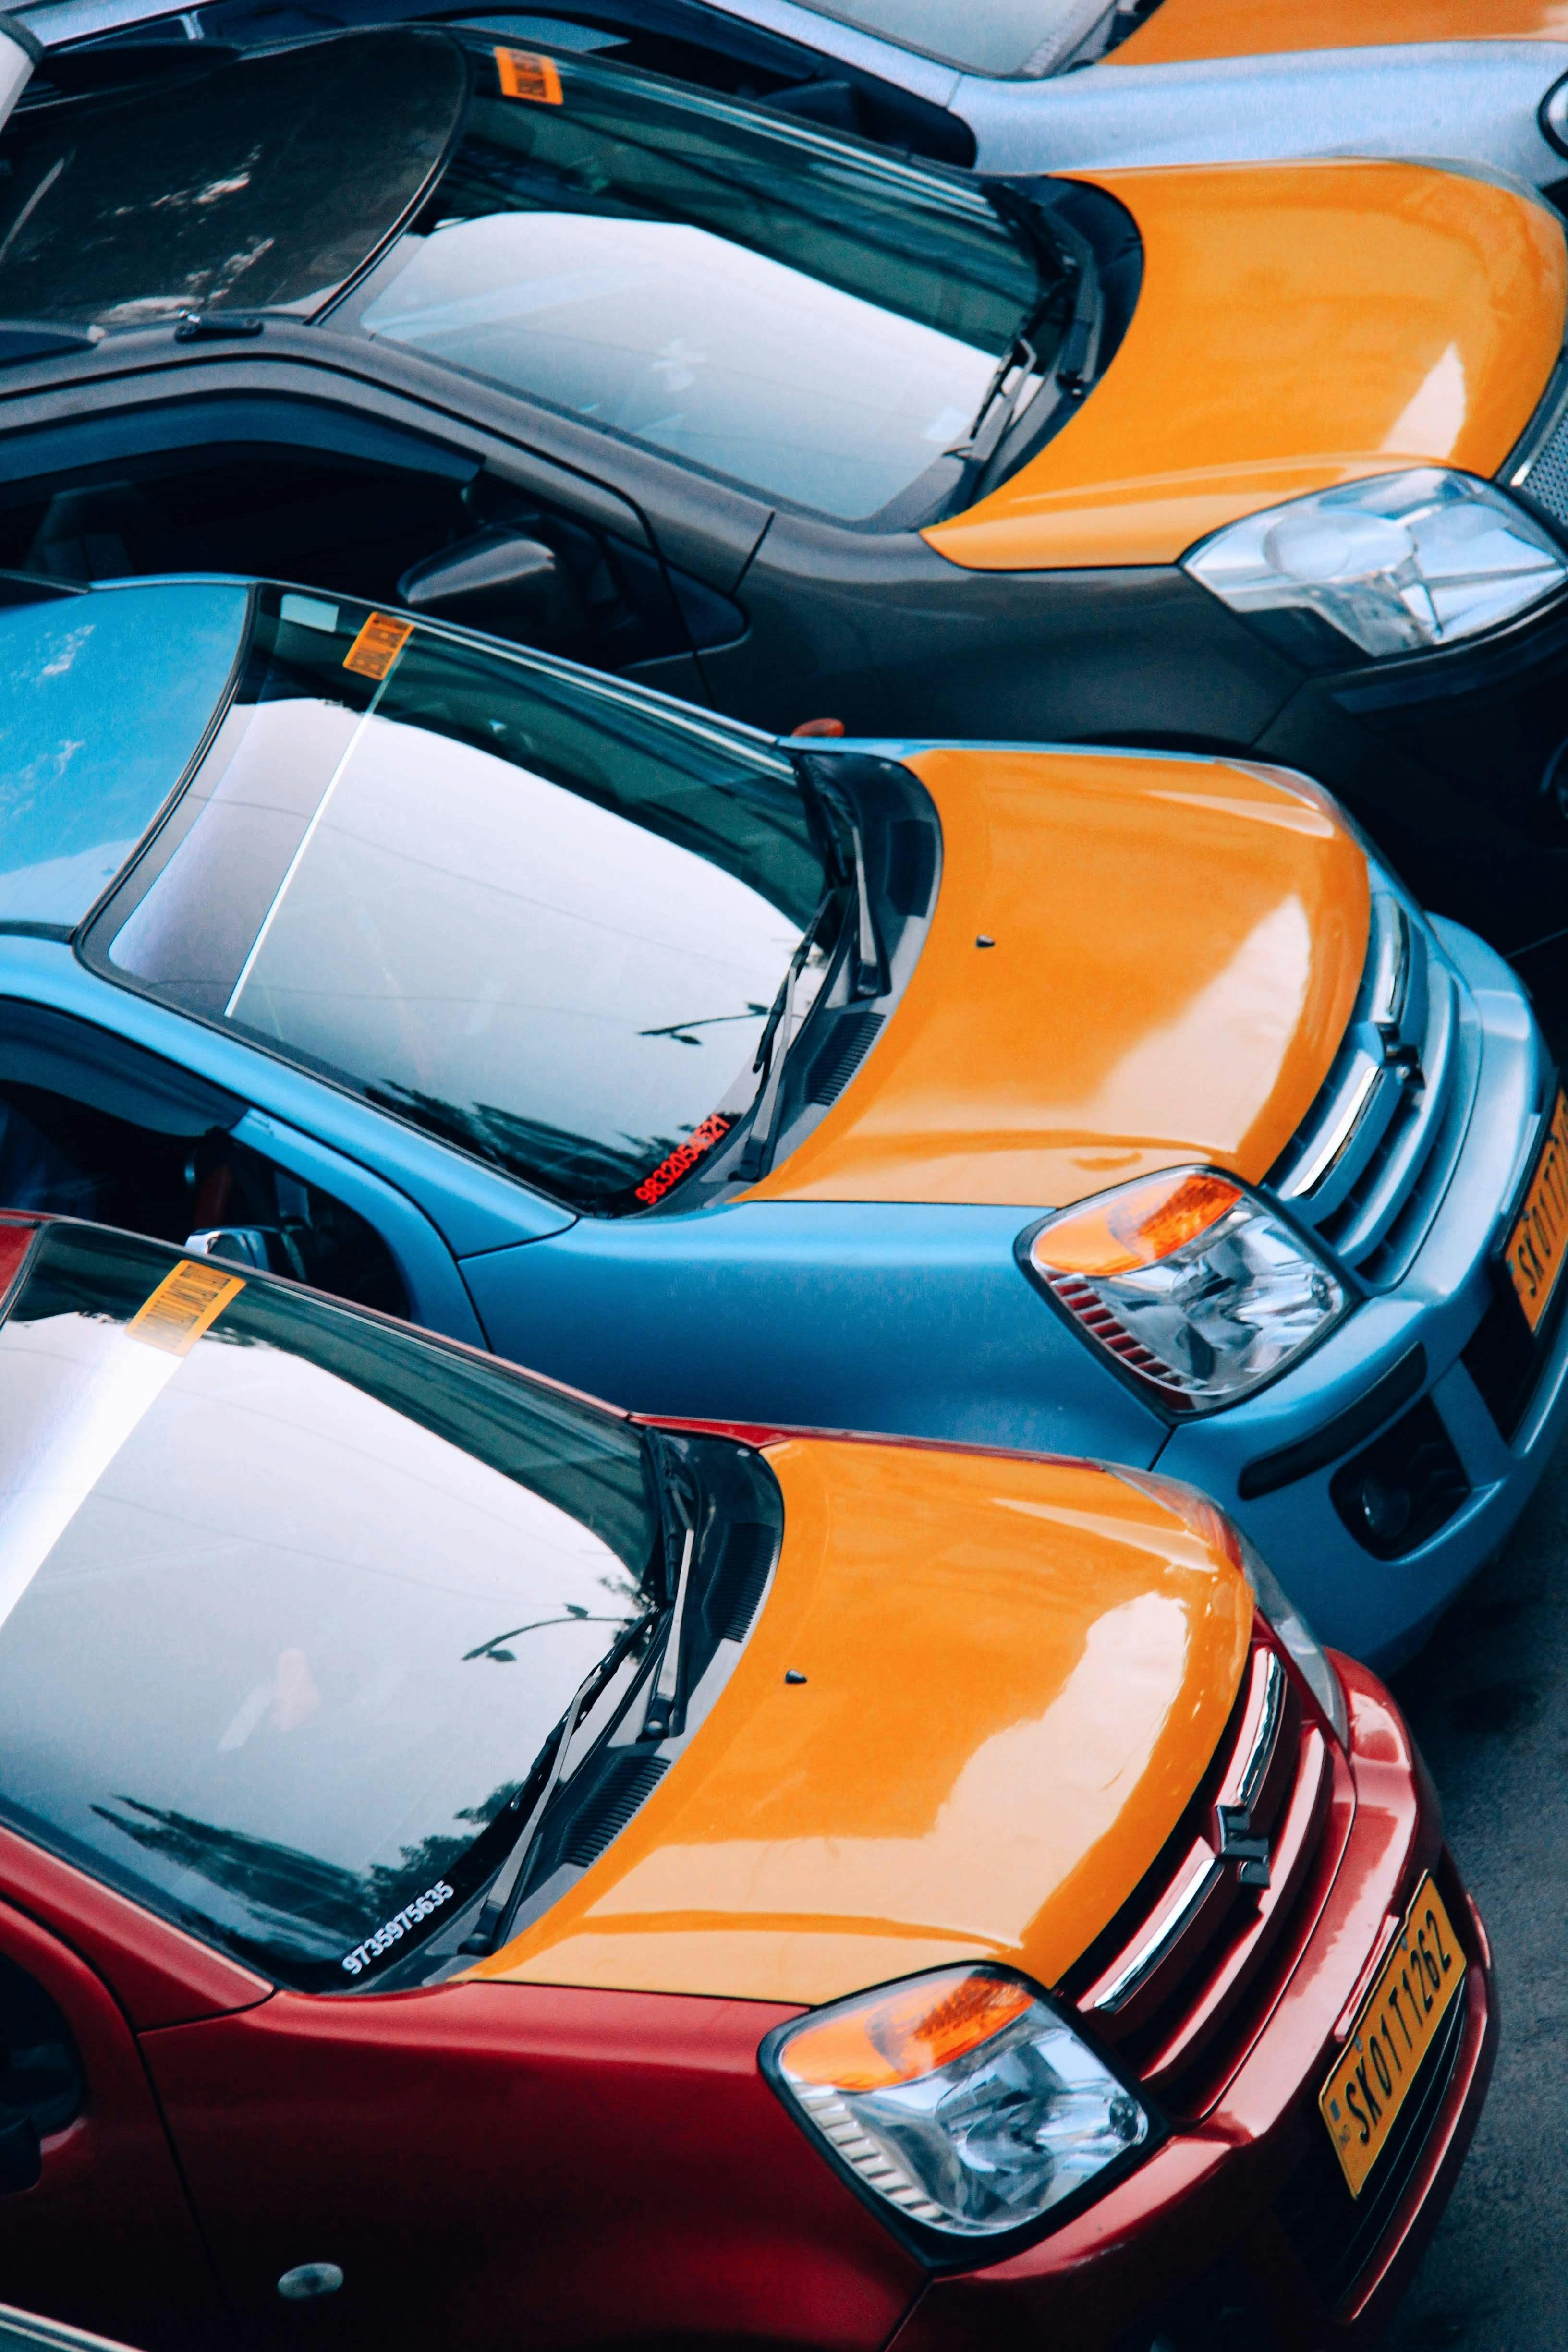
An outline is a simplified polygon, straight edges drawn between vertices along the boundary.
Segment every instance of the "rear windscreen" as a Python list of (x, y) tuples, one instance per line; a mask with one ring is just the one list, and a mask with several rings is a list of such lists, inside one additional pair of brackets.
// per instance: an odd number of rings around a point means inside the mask
[(122, 1236), (60, 1225), (40, 1237), (19, 1297), (0, 1329), (0, 1815), (33, 1839), (270, 1975), (308, 1989), (348, 1990), (386, 1949), (415, 1938), (495, 1867), (482, 1834), (521, 1789), (579, 1686), (649, 1619), (659, 1526), (640, 1438), (623, 1423), (515, 1375), (292, 1291)]
[(177, 82), (102, 98), (83, 98), (16, 116), (0, 146), (0, 317), (110, 327), (157, 321), (193, 310), (315, 309), (391, 234), (437, 165), (458, 123), (468, 89), (465, 59), (448, 37), (433, 30), (402, 27), (221, 65)]

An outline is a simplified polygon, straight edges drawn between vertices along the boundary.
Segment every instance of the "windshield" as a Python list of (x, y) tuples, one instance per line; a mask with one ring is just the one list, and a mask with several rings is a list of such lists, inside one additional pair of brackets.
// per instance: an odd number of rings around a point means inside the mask
[(949, 0), (810, 0), (816, 11), (982, 76), (1032, 79), (1051, 75), (1087, 47), (1091, 58), (1125, 36), (1150, 9), (1151, 0), (980, 0), (980, 5), (958, 8)]
[[(0, 609), (0, 923), (69, 928), (86, 916), (183, 777), (223, 696), (243, 641), (248, 595), (243, 585), (184, 582), (68, 596)], [(181, 649), (178, 662), (167, 659), (171, 645)]]
[(362, 330), (560, 406), (751, 487), (846, 520), (872, 517), (907, 492), (970, 430), (1000, 357), (1042, 304), (1037, 263), (972, 184), (617, 68), (535, 59), (502, 48), (480, 58), (481, 81), (460, 146), (411, 228), (350, 305)]
[(614, 1418), (502, 1370), (301, 1295), (117, 1234), (46, 1228), (0, 1338), (0, 1813), (20, 1831), (269, 1974), (307, 1988), (343, 1990), (480, 1884), (496, 1861), (481, 1835), (518, 1792), (585, 1677), (648, 1619), (660, 1594), (659, 1528), (637, 1433)]
[(439, 162), (460, 116), (468, 82), (461, 51), (441, 32), (404, 27), (226, 64), (179, 82), (100, 99), (80, 99), (14, 117), (0, 145), (0, 317), (112, 328), (170, 318), (190, 310), (317, 309), (398, 225)]
[[(791, 765), (760, 739), (683, 711), (642, 690), (310, 596), (265, 591), (245, 680), (191, 786), (110, 916), (110, 971), (324, 1073), (575, 1207), (608, 1213), (650, 1204), (726, 1133), (757, 1092), (755, 1061), (771, 1005), (824, 907), (828, 879)], [(824, 970), (821, 948), (809, 951), (795, 1004), (803, 1012)]]

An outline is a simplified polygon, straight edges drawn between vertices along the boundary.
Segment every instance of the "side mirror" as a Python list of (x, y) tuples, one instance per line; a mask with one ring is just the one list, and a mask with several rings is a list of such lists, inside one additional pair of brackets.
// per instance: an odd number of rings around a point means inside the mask
[(218, 1259), (237, 1265), (279, 1273), (301, 1280), (308, 1279), (303, 1261), (291, 1234), (284, 1228), (256, 1225), (200, 1228), (187, 1235), (182, 1246), (187, 1255)]
[(483, 531), (411, 567), (398, 583), (398, 597), (413, 613), (426, 612), (500, 635), (525, 639), (555, 640), (570, 628), (576, 599), (556, 551), (542, 541), (496, 528)]

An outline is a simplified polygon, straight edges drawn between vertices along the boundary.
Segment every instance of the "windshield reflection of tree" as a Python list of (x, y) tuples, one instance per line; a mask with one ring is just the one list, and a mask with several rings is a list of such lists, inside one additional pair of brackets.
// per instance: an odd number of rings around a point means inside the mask
[(534, 1181), (573, 1203), (599, 1201), (621, 1192), (678, 1148), (679, 1137), (622, 1137), (619, 1143), (571, 1134), (542, 1120), (484, 1103), (460, 1108), (422, 1090), (396, 1083), (366, 1086), (367, 1098), (416, 1121), (421, 1128), (526, 1181)]
[(157, 1808), (123, 1794), (92, 1811), (174, 1872), (188, 1873), (238, 1900), (251, 1917), (235, 1937), (270, 1953), (309, 1960), (331, 1959), (437, 1879), (450, 1873), (517, 1794), (521, 1780), (501, 1783), (479, 1806), (459, 1810), (455, 1818), (469, 1830), (433, 1834), (401, 1849), (397, 1861), (357, 1872), (283, 1843), (200, 1821), (178, 1811)]

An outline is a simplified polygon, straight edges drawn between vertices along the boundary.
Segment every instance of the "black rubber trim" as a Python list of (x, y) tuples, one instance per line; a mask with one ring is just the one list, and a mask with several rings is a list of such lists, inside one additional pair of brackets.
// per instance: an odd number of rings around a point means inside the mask
[(1246, 1464), (1237, 1477), (1237, 1491), (1240, 1500), (1251, 1500), (1279, 1489), (1352, 1452), (1394, 1416), (1420, 1391), (1426, 1379), (1427, 1366), (1424, 1347), (1418, 1342), (1361, 1399), (1310, 1437)]
[(30, 29), (17, 18), (8, 14), (0, 14), (0, 33), (23, 50), (35, 67), (43, 61), (47, 54), (46, 47)]

